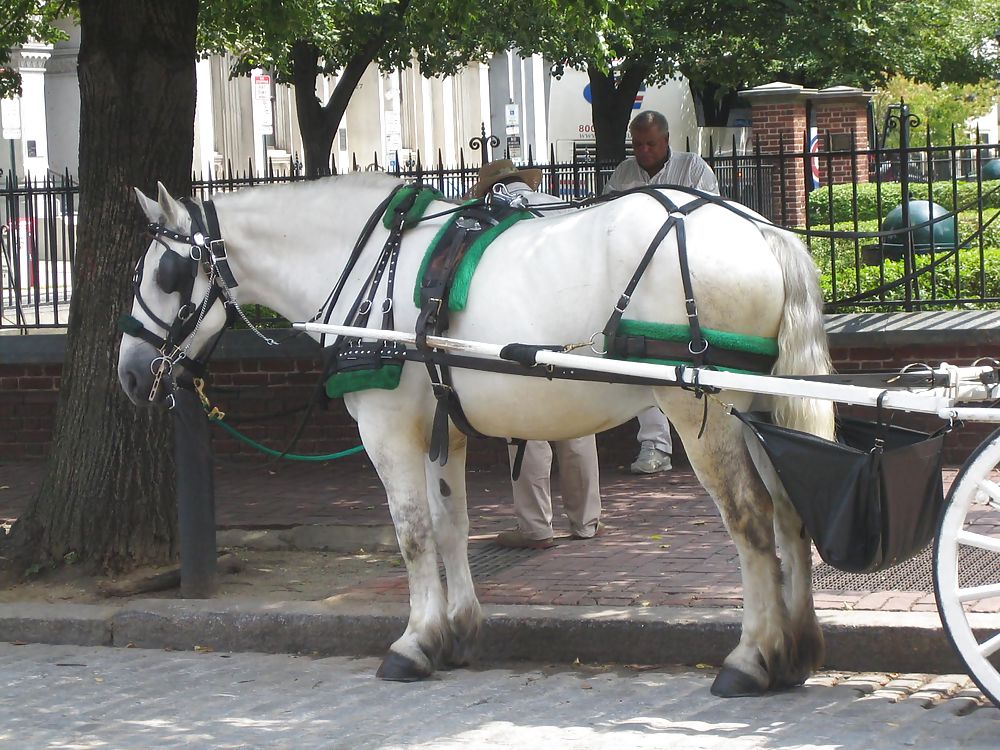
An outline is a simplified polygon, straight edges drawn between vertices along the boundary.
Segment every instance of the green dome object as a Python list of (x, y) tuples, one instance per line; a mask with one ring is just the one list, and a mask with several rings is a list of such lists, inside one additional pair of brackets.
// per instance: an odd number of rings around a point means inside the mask
[(995, 180), (1000, 179), (1000, 158), (995, 158), (983, 164), (982, 175), (983, 180)]
[[(912, 232), (914, 251), (919, 252), (929, 252), (932, 244), (931, 239), (933, 229), (933, 246), (936, 252), (954, 249), (958, 243), (957, 216), (951, 216), (926, 226), (917, 226), (934, 219), (947, 216), (949, 212), (941, 205), (927, 201), (910, 200), (908, 204), (908, 225), (919, 227)], [(883, 245), (887, 257), (898, 260), (902, 255), (904, 244), (904, 235), (900, 234), (885, 238)], [(890, 231), (903, 229), (903, 205), (893, 209), (882, 222), (880, 231)]]

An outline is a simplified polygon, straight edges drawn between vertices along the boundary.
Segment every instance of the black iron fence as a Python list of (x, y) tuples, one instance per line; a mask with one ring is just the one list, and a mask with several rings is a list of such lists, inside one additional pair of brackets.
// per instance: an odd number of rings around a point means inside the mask
[(0, 329), (11, 328), (26, 332), (32, 328), (65, 326), (68, 319), (68, 308), (72, 290), (72, 266), (75, 255), (78, 187), (69, 175), (48, 174), (44, 178), (19, 180), (14, 174), (5, 174), (0, 191)]
[[(819, 267), (829, 310), (909, 310), (997, 306), (1000, 301), (1000, 154), (997, 144), (911, 146), (908, 136), (898, 148), (845, 148), (810, 150), (805, 134), (800, 144), (780, 143), (777, 154), (765, 154), (756, 142), (749, 153), (705, 156), (718, 177), (722, 195), (744, 204), (778, 224), (800, 231)], [(72, 264), (75, 252), (78, 186), (68, 175), (22, 180), (8, 174), (0, 191), (0, 272), (0, 329), (27, 329), (65, 326), (72, 289)], [(525, 164), (542, 170), (541, 190), (568, 200), (599, 195), (615, 165), (580, 160), (572, 162), (535, 163), (530, 152)], [(436, 188), (451, 200), (462, 200), (475, 183), (480, 163), (466, 163), (462, 152), (457, 165), (423, 164), (420, 155), (402, 169), (397, 157), (389, 173)], [(222, 173), (195, 177), (194, 194), (201, 197), (260, 184), (303, 180), (294, 168), (257, 177), (250, 164), (242, 173), (230, 167)], [(889, 237), (874, 236), (881, 230), (908, 228), (912, 231)], [(375, 159), (365, 169), (386, 171)]]

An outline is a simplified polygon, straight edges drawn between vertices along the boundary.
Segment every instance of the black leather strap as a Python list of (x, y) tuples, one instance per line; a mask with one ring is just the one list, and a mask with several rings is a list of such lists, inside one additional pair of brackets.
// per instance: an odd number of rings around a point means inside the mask
[[(608, 355), (619, 359), (648, 359), (678, 361), (694, 364), (694, 357), (690, 350), (690, 342), (674, 341), (649, 338), (644, 336), (627, 335), (615, 337), (613, 348), (609, 349)], [(713, 347), (707, 350), (702, 357), (702, 366), (727, 368), (759, 373), (769, 373), (777, 357), (766, 355)]]
[[(345, 285), (360, 258), (367, 243), (396, 193), (403, 188), (404, 184), (398, 184), (389, 194), (375, 209), (369, 216), (335, 285), (327, 299), (320, 308), (313, 321), (323, 315), (323, 322), (328, 323)], [(320, 335), (320, 345), (326, 347), (326, 333)]]

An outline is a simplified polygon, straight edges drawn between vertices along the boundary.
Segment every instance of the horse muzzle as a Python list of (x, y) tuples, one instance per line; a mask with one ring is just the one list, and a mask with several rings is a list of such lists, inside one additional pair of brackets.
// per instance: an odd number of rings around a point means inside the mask
[(180, 366), (174, 365), (151, 346), (143, 342), (122, 353), (118, 367), (119, 380), (123, 390), (131, 402), (138, 407), (161, 406), (169, 406), (175, 377)]

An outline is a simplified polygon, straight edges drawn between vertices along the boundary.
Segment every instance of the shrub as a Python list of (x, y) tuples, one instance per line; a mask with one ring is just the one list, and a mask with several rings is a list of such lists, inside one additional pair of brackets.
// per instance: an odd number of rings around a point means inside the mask
[[(980, 254), (977, 246), (959, 251), (957, 258), (953, 256), (937, 267), (935, 271), (922, 274), (918, 278), (919, 297), (923, 300), (939, 299), (972, 298), (1000, 299), (1000, 246), (985, 247), (982, 260), (983, 274), (980, 278)], [(837, 240), (836, 259), (837, 298), (843, 299), (904, 277), (904, 261), (886, 261), (880, 266), (863, 266), (855, 258), (854, 242)], [(828, 245), (822, 252), (814, 245), (813, 253), (818, 265), (825, 299), (829, 302), (833, 300), (833, 278)], [(863, 311), (882, 311), (892, 309), (889, 305), (866, 304), (836, 308), (840, 312)], [(901, 285), (885, 293), (884, 300), (905, 301), (905, 286)], [(981, 303), (971, 302), (953, 306), (968, 309), (996, 308), (996, 303)], [(933, 261), (929, 254), (918, 254), (916, 258), (917, 268), (924, 268)], [(956, 289), (956, 266), (958, 285)], [(877, 298), (868, 301), (877, 302)]]
[[(879, 187), (877, 183), (848, 183), (819, 188), (810, 193), (808, 199), (809, 220), (811, 225), (830, 224), (831, 192), (832, 196), (832, 224), (853, 220), (856, 188), (858, 220), (864, 221), (881, 219), (901, 202), (901, 184), (897, 182), (882, 182), (881, 187), (881, 218), (878, 212)], [(909, 187), (912, 198), (916, 200), (927, 200), (930, 189), (933, 201), (950, 211), (954, 208), (954, 196), (950, 182), (922, 183), (910, 182)], [(957, 187), (957, 206), (966, 209), (977, 204), (979, 182), (958, 182)], [(982, 181), (984, 209), (1000, 209), (1000, 180)]]

